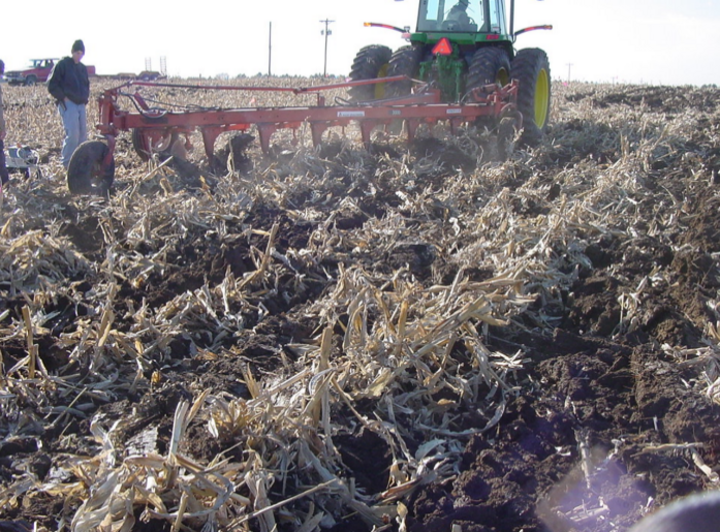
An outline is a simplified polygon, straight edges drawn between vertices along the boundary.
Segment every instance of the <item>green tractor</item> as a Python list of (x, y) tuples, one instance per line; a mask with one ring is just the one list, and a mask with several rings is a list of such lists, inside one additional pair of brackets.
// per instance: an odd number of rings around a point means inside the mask
[[(439, 89), (445, 102), (452, 103), (467, 101), (474, 89), (494, 84), (505, 87), (513, 78), (518, 81), (518, 109), (523, 115), (522, 140), (528, 144), (537, 144), (548, 126), (551, 94), (551, 82), (549, 62), (545, 52), (537, 48), (529, 48), (516, 51), (513, 45), (517, 36), (531, 30), (552, 28), (546, 25), (514, 31), (514, 0), (510, 0), (509, 29), (506, 23), (505, 1), (499, 0), (420, 0), (416, 32), (407, 34), (410, 44), (393, 51), (385, 45), (371, 45), (361, 48), (353, 62), (350, 75), (352, 81), (402, 76), (426, 82)], [(402, 96), (411, 93), (413, 81), (409, 80), (354, 86), (350, 88), (350, 97), (358, 102)], [(366, 26), (383, 27), (406, 33), (407, 29), (367, 22)]]

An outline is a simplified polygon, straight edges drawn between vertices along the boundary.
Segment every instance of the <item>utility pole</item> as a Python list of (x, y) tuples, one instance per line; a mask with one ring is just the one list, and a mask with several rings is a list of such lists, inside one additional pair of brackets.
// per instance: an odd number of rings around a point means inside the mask
[(568, 77), (567, 82), (570, 83), (571, 75), (571, 67), (574, 65), (570, 63), (567, 64), (568, 68)]
[(325, 24), (325, 30), (321, 31), (321, 35), (324, 35), (325, 39), (324, 54), (324, 66), (323, 77), (327, 77), (327, 59), (328, 41), (328, 37), (333, 33), (329, 28), (329, 24), (335, 22), (332, 20), (326, 19), (319, 22)]
[(268, 76), (272, 75), (271, 63), (272, 59), (272, 23), (270, 20), (269, 25), (269, 31), (268, 54)]

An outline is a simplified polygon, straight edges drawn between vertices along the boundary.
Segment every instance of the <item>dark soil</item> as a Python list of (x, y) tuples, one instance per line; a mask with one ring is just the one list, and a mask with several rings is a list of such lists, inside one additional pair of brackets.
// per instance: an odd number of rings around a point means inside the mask
[[(707, 126), (678, 144), (680, 150), (649, 155), (646, 179), (632, 194), (642, 209), (644, 192), (686, 203), (677, 225), (649, 231), (653, 209), (647, 205), (647, 228), (588, 237), (584, 252), (592, 266), (579, 271), (572, 285), (558, 288), (558, 299), (545, 309), (554, 326), (539, 326), (520, 315), (516, 327), (491, 327), (485, 340), (490, 349), (509, 354), (522, 350), (526, 359), (521, 393), (509, 395), (499, 423), (486, 433), (480, 430), (489, 421), (468, 404), (454, 414), (468, 425), (451, 427), (459, 433), (475, 428), (478, 432), (460, 437), (464, 449), (459, 469), (446, 480), (418, 487), (405, 498), (408, 532), (450, 532), (456, 524), (465, 532), (624, 531), (650, 510), (679, 497), (715, 486), (694, 463), (690, 448), (668, 447), (652, 450), (663, 444), (696, 444), (699, 455), (713, 468), (720, 455), (720, 406), (698, 391), (708, 366), (701, 363), (684, 363), (663, 346), (689, 350), (708, 347), (707, 323), (718, 323), (720, 231), (717, 173), (720, 163), (718, 90), (691, 93), (663, 86), (599, 91), (587, 86), (564, 94), (563, 105), (581, 105), (619, 114), (627, 107), (645, 106), (649, 112), (675, 114), (699, 108)], [(339, 265), (346, 262), (349, 243), (338, 242), (334, 255), (317, 265), (294, 264), (307, 278), (297, 285), (291, 276), (278, 279), (276, 292), (257, 293), (246, 308), (233, 308), (245, 318), (245, 331), (218, 342), (191, 329), (171, 340), (165, 358), (143, 372), (148, 380), (156, 370), (161, 376), (151, 388), (139, 389), (86, 413), (87, 418), (41, 428), (0, 442), (0, 491), (28, 472), (40, 483), (64, 453), (88, 454), (89, 416), (100, 413), (113, 420), (133, 412), (133, 420), (114, 436), (126, 443), (148, 426), (157, 426), (160, 453), (169, 442), (176, 402), (204, 388), (249, 398), (242, 371), (250, 364), (258, 378), (291, 364), (295, 355), (286, 345), (312, 339), (318, 325), (303, 310), (332, 287)], [(115, 326), (121, 329), (128, 306), (162, 306), (180, 292), (222, 282), (228, 271), (238, 278), (256, 269), (254, 249), (263, 249), (268, 238), (257, 235), (230, 245), (213, 235), (188, 234), (187, 239), (167, 251), (168, 272), (153, 274), (141, 288), (128, 279), (119, 283)], [(535, 174), (549, 185), (548, 201), (559, 201), (569, 184), (555, 180), (560, 173), (590, 160), (607, 168), (623, 159), (620, 137), (611, 125), (559, 115), (537, 158), (507, 178), (508, 186), (518, 186)], [(346, 473), (366, 495), (376, 495), (388, 488), (392, 458), (386, 442), (371, 430), (349, 427), (335, 438)], [(395, 250), (360, 259), (375, 271), (392, 272), (405, 265), (424, 286), (451, 281), (458, 269), (446, 260), (444, 251), (424, 242), (399, 242)], [(56, 313), (37, 340), (47, 370), (75, 371), (59, 341), (60, 334), (74, 331), (87, 309), (60, 295), (43, 310)], [(257, 201), (244, 223), (266, 233), (279, 224), (275, 248), (280, 254), (308, 247), (314, 226), (296, 222), (281, 205)], [(341, 232), (355, 229), (401, 204), (395, 190), (386, 188), (379, 177), (372, 198), (355, 190), (357, 209), (336, 210), (334, 224)], [(26, 519), (55, 531), (61, 513), (68, 521), (79, 502), (45, 494), (23, 499), (19, 505), (3, 511), (5, 521)], [(60, 231), (85, 257), (102, 262), (106, 251), (97, 218), (79, 218), (66, 211)], [(209, 439), (205, 428), (193, 425), (185, 451), (199, 461), (210, 461), (229, 444)], [(630, 327), (622, 326), (623, 300), (644, 282), (642, 310)], [(442, 154), (442, 171), (427, 179), (446, 179), (456, 147), (425, 141), (416, 150)], [(24, 337), (0, 341), (4, 369), (14, 366), (25, 354)], [(26, 299), (1, 288), (0, 313), (10, 310), (6, 323), (21, 315)], [(331, 531), (364, 532), (371, 528), (349, 509)], [(580, 139), (564, 145), (551, 139), (568, 138), (574, 132), (611, 136), (608, 144)], [(365, 172), (381, 176), (385, 157), (367, 154)], [(210, 346), (224, 355), (207, 359), (191, 355), (191, 346)], [(529, 219), (542, 213), (542, 206), (525, 203), (513, 207)], [(298, 210), (313, 191), (296, 189), (290, 200)], [(155, 519), (133, 530), (170, 530), (170, 524)], [(467, 172), (473, 160), (460, 153), (454, 168)], [(440, 206), (426, 211), (443, 223), (449, 212)], [(48, 394), (47, 405), (67, 405), (70, 398)], [(340, 171), (334, 181), (338, 191), (352, 182)], [(493, 271), (470, 272), (475, 282), (491, 277)], [(699, 184), (692, 176), (702, 167), (710, 178)], [(372, 419), (372, 403), (354, 406)], [(242, 233), (241, 224), (228, 220), (228, 232)], [(67, 290), (89, 291), (79, 278)], [(138, 248), (135, 252), (150, 256), (158, 250)], [(653, 275), (659, 267), (666, 274), (661, 282)], [(290, 521), (282, 529), (296, 530)], [(251, 520), (249, 530), (260, 530)]]

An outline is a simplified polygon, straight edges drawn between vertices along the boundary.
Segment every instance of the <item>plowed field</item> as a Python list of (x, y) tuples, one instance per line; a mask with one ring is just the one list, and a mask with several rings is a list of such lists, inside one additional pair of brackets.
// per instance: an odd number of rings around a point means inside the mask
[[(180, 530), (472, 532), (625, 531), (643, 516), (682, 495), (717, 488), (720, 453), (720, 90), (710, 88), (571, 84), (554, 86), (551, 131), (535, 149), (517, 145), (508, 160), (497, 160), (493, 134), (472, 129), (451, 137), (441, 126), (410, 144), (380, 131), (367, 152), (352, 132), (331, 132), (319, 148), (278, 134), (270, 156), (254, 145), (229, 159), (221, 136), (212, 170), (196, 133), (187, 163), (140, 160), (125, 132), (117, 139), (115, 187), (109, 199), (69, 195), (58, 158), (62, 137), (58, 117), (43, 87), (8, 87), (4, 92), (9, 130), (6, 147), (20, 142), (40, 152), (42, 176), (14, 175), (0, 211), (0, 516), (0, 530)], [(262, 104), (260, 96), (221, 95), (205, 106)], [(201, 101), (205, 96), (190, 88), (157, 93), (157, 100)], [(263, 80), (304, 85), (310, 80)]]

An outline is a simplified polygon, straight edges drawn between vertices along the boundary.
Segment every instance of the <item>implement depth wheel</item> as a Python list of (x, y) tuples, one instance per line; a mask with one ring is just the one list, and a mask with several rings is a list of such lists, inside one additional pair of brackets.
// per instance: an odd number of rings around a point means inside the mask
[[(361, 49), (357, 54), (353, 62), (350, 75), (350, 80), (354, 81), (376, 79), (386, 77), (392, 52), (389, 47), (382, 45), (369, 45)], [(384, 83), (378, 83), (374, 84), (364, 85), (349, 88), (348, 92), (352, 100), (359, 102), (383, 98), (385, 93), (385, 87)]]
[(549, 62), (546, 54), (543, 50), (534, 48), (520, 50), (511, 64), (511, 75), (519, 81), (518, 108), (523, 116), (523, 132), (520, 140), (531, 146), (537, 145), (546, 131), (550, 119), (551, 82)]
[(113, 183), (115, 167), (114, 158), (110, 158), (109, 164), (105, 167), (104, 162), (110, 149), (103, 141), (86, 141), (79, 145), (71, 157), (67, 172), (67, 182), (69, 191), (73, 194), (94, 194), (106, 196)]

